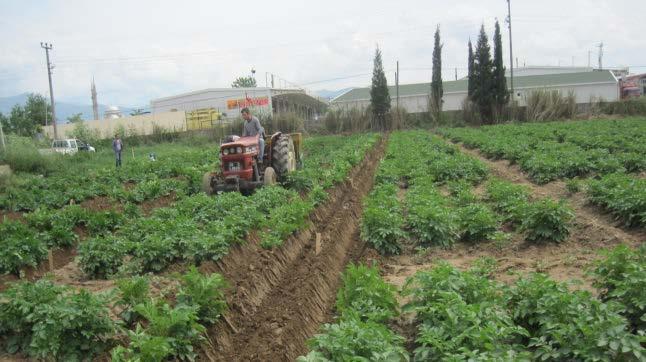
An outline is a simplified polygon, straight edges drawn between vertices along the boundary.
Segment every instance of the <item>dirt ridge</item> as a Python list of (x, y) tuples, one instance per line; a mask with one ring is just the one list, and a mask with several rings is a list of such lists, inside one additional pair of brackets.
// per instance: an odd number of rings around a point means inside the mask
[[(333, 188), (327, 202), (311, 214), (309, 227), (287, 239), (282, 246), (273, 250), (265, 250), (260, 247), (256, 236), (246, 244), (235, 248), (219, 262), (202, 265), (202, 270), (209, 272), (216, 271), (223, 274), (232, 287), (232, 293), (228, 298), (229, 310), (221, 322), (209, 331), (212, 348), (203, 348), (204, 357), (214, 361), (275, 361), (292, 360), (307, 351), (305, 341), (319, 330), (320, 324), (330, 319), (335, 297), (340, 281), (340, 274), (348, 262), (357, 258), (362, 252), (364, 245), (359, 239), (359, 225), (363, 198), (372, 188), (375, 171), (384, 152), (386, 140), (384, 137), (373, 149), (368, 151), (363, 161), (353, 169), (345, 182)], [(317, 255), (315, 244), (317, 233), (320, 237), (321, 247)]]

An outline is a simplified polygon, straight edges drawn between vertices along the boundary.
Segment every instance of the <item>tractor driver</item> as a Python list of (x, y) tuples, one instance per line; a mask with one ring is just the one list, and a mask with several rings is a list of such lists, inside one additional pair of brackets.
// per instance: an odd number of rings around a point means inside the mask
[(259, 138), (258, 161), (259, 165), (263, 163), (264, 150), (265, 146), (264, 135), (264, 128), (262, 127), (258, 118), (252, 115), (251, 114), (249, 109), (245, 107), (241, 111), (242, 116), (245, 121), (242, 137), (253, 136), (258, 136)]

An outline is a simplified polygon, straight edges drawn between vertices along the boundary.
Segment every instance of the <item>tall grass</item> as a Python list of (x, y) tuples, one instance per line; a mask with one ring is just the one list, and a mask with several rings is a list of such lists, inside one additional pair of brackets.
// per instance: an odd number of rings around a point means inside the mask
[(530, 92), (526, 97), (526, 119), (529, 121), (545, 121), (571, 118), (575, 116), (577, 108), (575, 94), (572, 90), (567, 95), (563, 95), (560, 91), (540, 89)]
[(603, 113), (611, 115), (646, 115), (646, 96), (642, 96), (638, 98), (630, 98), (621, 100), (617, 102), (609, 102), (601, 104), (601, 109)]
[(7, 147), (6, 152), (0, 152), (0, 163), (8, 164), (13, 171), (36, 173), (47, 175), (61, 168), (62, 163), (59, 155), (44, 155), (39, 152), (35, 143), (29, 138), (13, 136), (7, 137)]

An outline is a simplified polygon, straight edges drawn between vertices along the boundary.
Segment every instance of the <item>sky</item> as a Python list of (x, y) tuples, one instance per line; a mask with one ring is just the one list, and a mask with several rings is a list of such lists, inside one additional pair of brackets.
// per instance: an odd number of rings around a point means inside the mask
[[(264, 86), (270, 74), (274, 74), (276, 86), (286, 84), (314, 91), (324, 89), (332, 90), (369, 85), (375, 48), (381, 49), (388, 82), (393, 85), (396, 60), (400, 61), (400, 84), (430, 81), (434, 30), (440, 25), (442, 42), (443, 80), (466, 76), (467, 44), (470, 37), (475, 44), (481, 23), (492, 40), (495, 19), (499, 19), (502, 29), (505, 64), (509, 66), (509, 33), (506, 25), (507, 5), (506, 0), (342, 1), (204, 1), (122, 0), (100, 1), (19, 1), (1, 0), (0, 5), (0, 98), (26, 92), (49, 94), (44, 50), (40, 46), (41, 41), (54, 44), (50, 56), (55, 67), (53, 77), (55, 100), (89, 104), (91, 79), (96, 81), (99, 103), (143, 108), (148, 107), (151, 99), (207, 88), (228, 87), (236, 77), (250, 75), (253, 68), (259, 86)], [(589, 51), (593, 67), (597, 65), (598, 43), (603, 42), (603, 66), (629, 66), (633, 73), (646, 73), (645, 0), (511, 0), (514, 57), (520, 65), (587, 66)]]

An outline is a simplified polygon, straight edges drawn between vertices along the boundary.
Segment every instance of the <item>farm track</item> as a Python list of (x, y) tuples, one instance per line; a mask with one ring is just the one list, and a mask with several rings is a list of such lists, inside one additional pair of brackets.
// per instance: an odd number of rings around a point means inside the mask
[[(210, 346), (203, 346), (202, 357), (213, 361), (290, 361), (307, 351), (306, 340), (316, 333), (322, 323), (330, 320), (337, 290), (340, 284), (340, 275), (348, 262), (358, 259), (363, 251), (364, 245), (359, 238), (359, 229), (363, 197), (372, 189), (375, 171), (384, 152), (386, 141), (385, 137), (373, 149), (368, 151), (363, 161), (353, 169), (345, 182), (334, 187), (326, 203), (316, 209), (310, 217), (309, 227), (288, 238), (281, 247), (271, 250), (260, 248), (258, 237), (252, 236), (247, 244), (235, 248), (218, 263), (208, 263), (201, 266), (201, 271), (222, 273), (231, 286), (231, 292), (227, 299), (229, 310), (221, 321), (209, 331)], [(317, 234), (320, 239), (320, 251), (316, 252)]]

